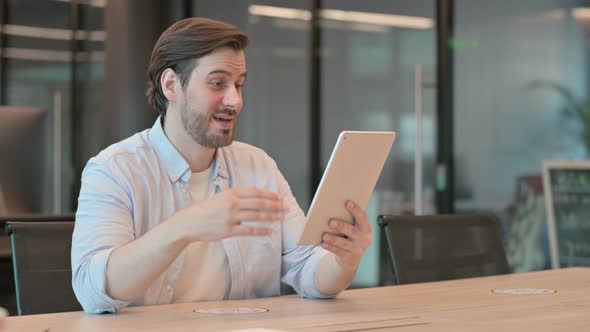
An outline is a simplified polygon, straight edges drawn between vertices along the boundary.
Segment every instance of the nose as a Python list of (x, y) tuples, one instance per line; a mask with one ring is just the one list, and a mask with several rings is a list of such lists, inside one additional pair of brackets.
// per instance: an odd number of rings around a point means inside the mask
[(242, 103), (242, 97), (241, 90), (238, 88), (232, 85), (232, 86), (228, 88), (224, 96), (223, 103), (224, 103), (224, 107), (232, 108), (238, 111), (241, 109)]

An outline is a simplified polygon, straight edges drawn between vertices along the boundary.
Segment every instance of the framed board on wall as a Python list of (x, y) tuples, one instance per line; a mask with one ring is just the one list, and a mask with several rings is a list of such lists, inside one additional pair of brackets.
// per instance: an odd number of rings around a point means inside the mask
[(571, 266), (590, 266), (590, 160), (551, 160), (543, 162), (543, 179), (551, 255), (551, 264), (554, 269)]

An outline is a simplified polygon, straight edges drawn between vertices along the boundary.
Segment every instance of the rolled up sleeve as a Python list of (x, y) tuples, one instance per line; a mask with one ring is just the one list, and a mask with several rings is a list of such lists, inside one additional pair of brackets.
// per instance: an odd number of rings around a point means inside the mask
[(106, 275), (109, 257), (114, 249), (134, 240), (134, 231), (132, 219), (132, 199), (125, 185), (117, 181), (116, 176), (108, 167), (91, 159), (85, 168), (82, 175), (82, 182), (72, 242), (71, 262), (72, 266), (72, 286), (78, 300), (86, 312), (94, 314), (109, 312), (114, 312), (123, 307), (128, 306), (129, 302), (117, 300), (107, 295), (107, 279)]

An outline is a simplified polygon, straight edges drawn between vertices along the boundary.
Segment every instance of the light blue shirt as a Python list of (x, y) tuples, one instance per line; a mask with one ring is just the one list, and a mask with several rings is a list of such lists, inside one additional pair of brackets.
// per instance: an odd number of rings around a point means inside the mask
[[(179, 256), (161, 276), (139, 297), (131, 302), (121, 301), (110, 297), (106, 291), (106, 270), (110, 254), (113, 250), (138, 238), (179, 210), (186, 208), (191, 204), (189, 181), (192, 173), (188, 164), (167, 138), (159, 117), (153, 127), (109, 147), (90, 160), (84, 169), (72, 245), (72, 281), (74, 292), (86, 312), (91, 313), (114, 312), (128, 305), (170, 304), (175, 296), (173, 286), (182, 271), (183, 253)], [(328, 252), (318, 246), (297, 246), (296, 242), (304, 226), (305, 217), (291, 192), (289, 185), (279, 171), (275, 162), (262, 150), (247, 144), (235, 142), (228, 146), (217, 149), (212, 178), (216, 193), (231, 188), (243, 188), (253, 186), (282, 194), (290, 207), (289, 214), (280, 222), (272, 224), (272, 235), (265, 237), (235, 237), (224, 239), (222, 243), (228, 258), (231, 277), (230, 299), (242, 299), (280, 295), (280, 281), (287, 283), (304, 297), (325, 298), (315, 287), (314, 274), (320, 261)]]

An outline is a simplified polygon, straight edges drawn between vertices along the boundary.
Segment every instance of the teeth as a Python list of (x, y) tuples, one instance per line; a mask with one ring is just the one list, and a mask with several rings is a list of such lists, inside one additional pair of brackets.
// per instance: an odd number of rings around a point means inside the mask
[(232, 120), (232, 118), (225, 117), (219, 116), (213, 116), (214, 119), (218, 121), (223, 121), (228, 122)]

